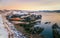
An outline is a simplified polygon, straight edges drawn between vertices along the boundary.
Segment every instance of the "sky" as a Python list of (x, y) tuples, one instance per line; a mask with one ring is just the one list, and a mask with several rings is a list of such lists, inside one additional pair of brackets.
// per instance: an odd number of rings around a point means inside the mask
[(0, 9), (10, 9), (15, 10), (13, 9), (20, 10), (60, 10), (60, 0), (0, 0)]

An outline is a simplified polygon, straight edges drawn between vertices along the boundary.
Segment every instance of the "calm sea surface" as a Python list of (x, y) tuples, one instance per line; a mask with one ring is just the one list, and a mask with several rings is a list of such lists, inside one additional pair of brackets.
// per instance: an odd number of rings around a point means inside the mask
[[(41, 14), (42, 15), (41, 24), (38, 23), (36, 26), (40, 26), (40, 27), (44, 28), (44, 29), (41, 34), (42, 36), (43, 34), (44, 38), (53, 38), (52, 27), (53, 24), (56, 23), (59, 25), (60, 28), (60, 13), (45, 13), (41, 12), (43, 13), (35, 13), (37, 14)], [(47, 22), (52, 22), (48, 24), (46, 24), (44, 23)]]

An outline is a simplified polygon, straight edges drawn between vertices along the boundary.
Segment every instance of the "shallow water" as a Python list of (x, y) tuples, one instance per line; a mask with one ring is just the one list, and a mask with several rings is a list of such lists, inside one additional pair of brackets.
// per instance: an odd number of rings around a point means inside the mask
[[(52, 30), (52, 26), (55, 22), (56, 23), (59, 25), (60, 28), (60, 13), (45, 13), (41, 12), (43, 13), (38, 13), (36, 14), (41, 14), (42, 15), (41, 24), (37, 24), (36, 26), (39, 26), (45, 29), (43, 31), (41, 34), (42, 36), (43, 34), (44, 38), (53, 38)], [(47, 22), (52, 22), (48, 24), (46, 24), (44, 23)]]

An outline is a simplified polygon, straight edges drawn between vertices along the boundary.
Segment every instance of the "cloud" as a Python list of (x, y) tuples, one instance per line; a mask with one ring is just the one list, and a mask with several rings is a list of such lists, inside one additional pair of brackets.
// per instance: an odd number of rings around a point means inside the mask
[(60, 0), (1, 0), (0, 3), (0, 8), (5, 8), (10, 9), (8, 8), (15, 9), (60, 9)]
[(60, 0), (2, 0), (1, 3), (4, 4), (12, 4), (10, 3), (14, 4), (18, 3), (16, 4), (20, 4), (25, 3), (23, 4), (30, 3), (28, 4), (32, 3), (33, 5), (33, 3), (37, 4), (35, 3), (39, 4), (43, 4), (41, 5), (46, 4), (51, 4), (56, 3), (56, 4), (60, 3)]

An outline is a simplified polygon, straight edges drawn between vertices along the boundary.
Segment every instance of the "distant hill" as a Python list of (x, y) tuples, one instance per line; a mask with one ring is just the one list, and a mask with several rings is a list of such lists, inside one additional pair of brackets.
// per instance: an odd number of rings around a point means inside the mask
[(26, 12), (31, 12), (29, 13), (38, 12), (43, 12), (54, 13), (60, 13), (60, 10), (43, 10), (33, 11), (21, 10), (0, 10), (1, 14), (3, 12), (15, 11)]
[(60, 13), (60, 10), (55, 10), (52, 12), (56, 12)]
[(42, 11), (39, 12), (55, 12), (60, 13), (60, 10), (44, 10)]

